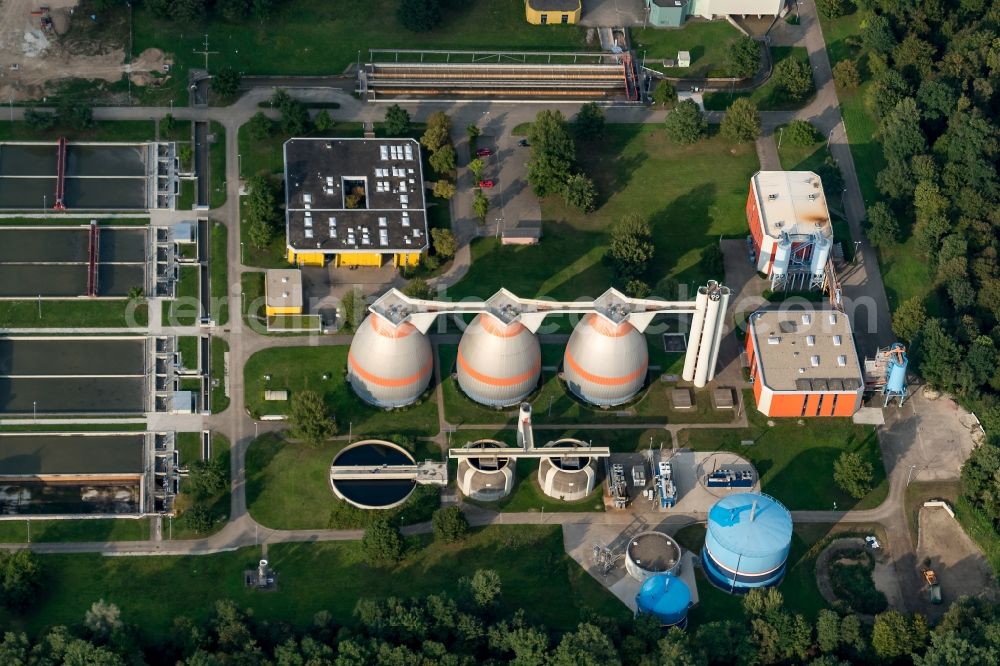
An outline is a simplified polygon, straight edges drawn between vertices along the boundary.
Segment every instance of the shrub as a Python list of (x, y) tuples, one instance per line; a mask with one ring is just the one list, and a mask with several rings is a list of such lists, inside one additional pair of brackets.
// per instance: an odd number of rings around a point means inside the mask
[(815, 127), (808, 121), (804, 120), (794, 120), (783, 128), (782, 135), (783, 140), (794, 146), (804, 147), (809, 146), (819, 140), (819, 134)]
[(432, 522), (435, 539), (448, 543), (452, 543), (463, 540), (469, 533), (469, 524), (464, 514), (458, 506), (450, 506), (436, 510), (433, 515)]

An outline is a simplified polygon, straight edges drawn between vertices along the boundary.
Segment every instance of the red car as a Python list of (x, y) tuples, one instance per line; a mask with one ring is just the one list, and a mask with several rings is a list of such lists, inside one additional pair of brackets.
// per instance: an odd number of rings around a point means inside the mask
[(477, 157), (488, 157), (493, 155), (493, 150), (486, 148), (481, 148), (476, 151)]
[(482, 180), (477, 184), (481, 188), (488, 189), (494, 187), (494, 180)]

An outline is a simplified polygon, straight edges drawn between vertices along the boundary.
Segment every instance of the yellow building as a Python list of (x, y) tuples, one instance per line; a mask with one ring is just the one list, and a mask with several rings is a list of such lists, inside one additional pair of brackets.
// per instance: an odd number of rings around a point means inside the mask
[(279, 315), (303, 315), (303, 287), (301, 271), (296, 269), (274, 269), (266, 271), (265, 286), (265, 310), (268, 317)]
[(286, 196), (286, 258), (294, 266), (324, 266), (328, 262), (337, 267), (417, 266), (429, 243), (420, 143), (413, 139), (292, 138), (284, 144)]
[(575, 24), (580, 21), (582, 10), (582, 0), (525, 0), (525, 6), (526, 20), (531, 24), (537, 25), (556, 24)]

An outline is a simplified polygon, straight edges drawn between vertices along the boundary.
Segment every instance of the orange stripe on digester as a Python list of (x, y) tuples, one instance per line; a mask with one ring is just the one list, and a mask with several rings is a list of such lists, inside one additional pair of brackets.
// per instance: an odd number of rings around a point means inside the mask
[(477, 371), (470, 366), (459, 351), (457, 358), (458, 364), (471, 376), (476, 380), (491, 386), (502, 387), (507, 387), (516, 385), (532, 379), (541, 370), (541, 362), (540, 358), (535, 364), (532, 370), (510, 378), (498, 378), (483, 374)]
[(431, 371), (433, 363), (433, 358), (429, 359), (425, 365), (415, 374), (407, 377), (399, 378), (386, 378), (369, 372), (362, 367), (356, 360), (351, 353), (349, 353), (348, 362), (354, 372), (363, 379), (379, 386), (393, 388), (405, 387), (418, 382)]
[(590, 382), (604, 386), (617, 386), (627, 384), (636, 380), (647, 372), (648, 360), (642, 367), (634, 372), (621, 377), (606, 377), (589, 373), (579, 366), (567, 349), (565, 356), (565, 362), (577, 373), (584, 379)]
[(480, 324), (485, 331), (495, 336), (505, 338), (514, 337), (526, 329), (520, 322), (514, 322), (510, 324), (505, 324), (492, 315), (487, 313), (480, 314)]

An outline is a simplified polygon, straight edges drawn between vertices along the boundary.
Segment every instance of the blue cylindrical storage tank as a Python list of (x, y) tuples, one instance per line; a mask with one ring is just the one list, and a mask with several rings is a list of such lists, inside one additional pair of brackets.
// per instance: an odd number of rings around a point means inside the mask
[(662, 625), (669, 627), (674, 626), (684, 628), (687, 623), (687, 613), (691, 603), (691, 591), (684, 581), (669, 573), (663, 573), (651, 576), (644, 581), (636, 598), (638, 612), (642, 614), (651, 614), (658, 618)]
[(888, 373), (886, 387), (886, 392), (895, 394), (904, 392), (906, 385), (906, 374), (908, 362), (908, 358), (904, 350), (903, 344), (896, 343), (890, 347), (890, 358), (888, 366)]
[(751, 493), (737, 493), (719, 500), (709, 511), (702, 559), (706, 576), (716, 586), (733, 593), (744, 593), (752, 588), (778, 585), (783, 577), (791, 544), (792, 520), (789, 511), (777, 500), (767, 495)]

